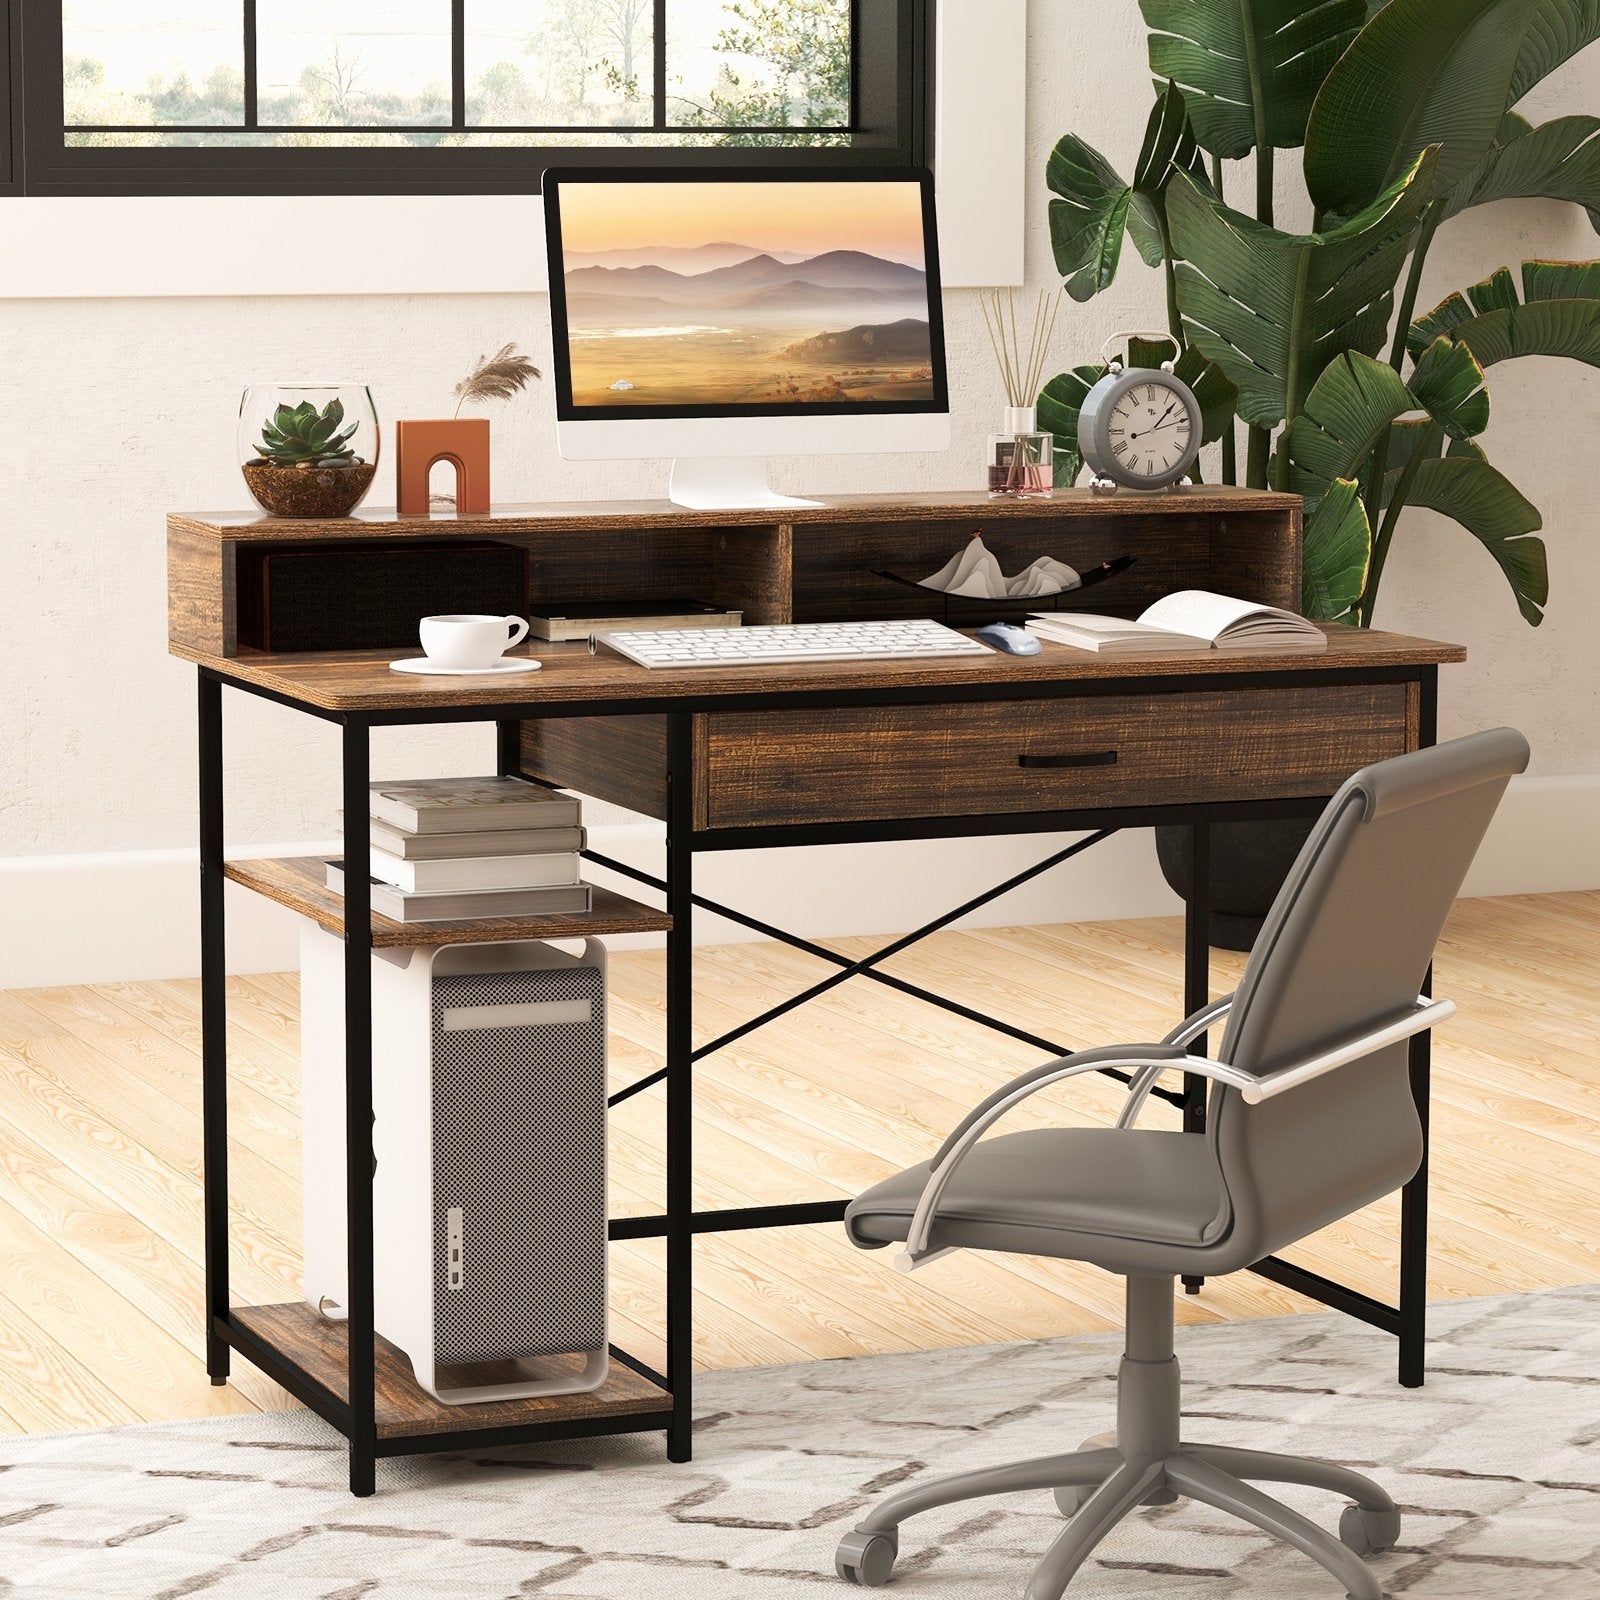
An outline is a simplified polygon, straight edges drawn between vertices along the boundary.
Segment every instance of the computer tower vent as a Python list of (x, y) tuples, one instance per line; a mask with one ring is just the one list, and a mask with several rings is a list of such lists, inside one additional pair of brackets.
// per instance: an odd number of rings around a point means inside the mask
[(433, 1273), (435, 1296), (435, 1359), (442, 1365), (478, 1363), (605, 1348), (605, 1142), (606, 1110), (604, 977), (594, 965), (560, 969), (437, 975), (433, 985)]

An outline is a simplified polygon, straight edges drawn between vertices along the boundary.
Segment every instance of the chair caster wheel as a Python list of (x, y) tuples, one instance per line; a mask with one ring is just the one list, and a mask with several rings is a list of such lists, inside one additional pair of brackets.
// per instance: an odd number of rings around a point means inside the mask
[(1062, 1486), (1054, 1489), (1053, 1494), (1057, 1508), (1064, 1517), (1072, 1517), (1087, 1501), (1093, 1492), (1093, 1487), (1077, 1486)]
[(1344, 1544), (1359, 1556), (1366, 1557), (1388, 1551), (1397, 1544), (1401, 1529), (1401, 1514), (1398, 1508), (1387, 1511), (1368, 1510), (1355, 1504), (1348, 1504), (1341, 1513), (1338, 1535)]
[(898, 1552), (898, 1539), (896, 1533), (865, 1533), (853, 1531), (844, 1536), (836, 1551), (835, 1563), (838, 1576), (846, 1582), (867, 1587), (882, 1586), (891, 1577)]

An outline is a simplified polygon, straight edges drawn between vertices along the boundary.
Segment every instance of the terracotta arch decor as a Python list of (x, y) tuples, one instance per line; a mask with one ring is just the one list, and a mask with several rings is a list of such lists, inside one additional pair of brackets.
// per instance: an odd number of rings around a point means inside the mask
[(399, 516), (429, 515), (429, 475), (434, 464), (443, 459), (452, 463), (456, 473), (456, 515), (487, 514), (490, 510), (490, 422), (485, 418), (398, 421), (395, 425), (396, 503)]

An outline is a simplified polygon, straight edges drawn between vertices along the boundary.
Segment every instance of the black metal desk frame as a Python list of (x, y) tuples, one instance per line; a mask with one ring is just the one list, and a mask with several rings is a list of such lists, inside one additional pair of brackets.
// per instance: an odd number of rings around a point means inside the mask
[[(882, 960), (1121, 829), (1176, 823), (1193, 829), (1193, 886), (1186, 918), (1184, 1008), (1193, 1012), (1209, 1000), (1208, 896), (1210, 824), (1245, 818), (1315, 814), (1319, 798), (725, 829), (693, 827), (691, 719), (699, 712), (1060, 697), (1061, 686), (1050, 683), (793, 692), (775, 689), (713, 695), (666, 710), (668, 807), (664, 875), (658, 878), (589, 850), (590, 860), (664, 893), (672, 927), (666, 938), (666, 1065), (613, 1095), (614, 1104), (665, 1080), (666, 1210), (658, 1215), (611, 1219), (611, 1238), (666, 1240), (666, 1373), (658, 1373), (619, 1349), (612, 1354), (671, 1393), (671, 1412), (649, 1411), (487, 1430), (379, 1436), (376, 1423), (371, 1148), (372, 1074), (370, 889), (364, 873), (347, 874), (344, 931), (348, 1242), (348, 1401), (325, 1389), (231, 1315), (229, 1278), (222, 688), (230, 686), (341, 726), (345, 858), (364, 860), (369, 850), (370, 731), (373, 727), (458, 722), (495, 722), (499, 772), (520, 775), (520, 722), (545, 716), (660, 714), (662, 702), (619, 699), (583, 706), (511, 699), (495, 704), (338, 713), (203, 665), (198, 668), (203, 1091), (208, 1374), (215, 1385), (226, 1381), (235, 1349), (347, 1436), (351, 1493), (372, 1494), (379, 1457), (666, 1427), (668, 1459), (687, 1462), (692, 1449), (692, 1247), (694, 1234), (839, 1221), (845, 1202), (834, 1200), (696, 1211), (692, 1202), (693, 1063), (852, 976), (878, 982), (1058, 1056), (1068, 1048), (878, 970)], [(1088, 830), (1089, 835), (857, 962), (694, 892), (693, 863), (698, 852), (853, 842)], [(698, 1048), (693, 1041), (693, 912), (710, 910), (836, 966), (829, 977)], [(1274, 1256), (1250, 1270), (1397, 1337), (1399, 1383), (1412, 1388), (1423, 1383), (1427, 1255), (1427, 1159), (1402, 1193), (1398, 1304), (1387, 1304)], [(1344, 668), (1321, 682), (1418, 682), (1420, 693), (1419, 744), (1436, 739), (1437, 666)], [(1430, 1035), (1410, 1040), (1410, 1079), (1426, 1137), (1430, 1086)], [(1075, 683), (1072, 694), (1193, 689), (1195, 681), (1118, 678)], [(1204, 1080), (1190, 1076), (1181, 1093), (1159, 1090), (1192, 1131), (1204, 1127)], [(1303, 683), (1300, 673), (1229, 674), (1229, 689)]]

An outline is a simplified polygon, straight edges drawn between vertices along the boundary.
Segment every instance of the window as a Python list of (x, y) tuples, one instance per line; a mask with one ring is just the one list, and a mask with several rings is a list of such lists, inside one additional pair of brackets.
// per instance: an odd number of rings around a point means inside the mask
[(927, 0), (325, 0), (321, 6), (301, 0), (2, 0), (9, 7), (5, 78), (10, 189), (31, 194), (428, 193), (529, 193), (547, 164), (923, 164), (926, 160)]

